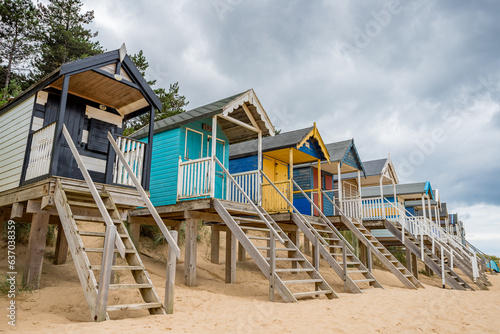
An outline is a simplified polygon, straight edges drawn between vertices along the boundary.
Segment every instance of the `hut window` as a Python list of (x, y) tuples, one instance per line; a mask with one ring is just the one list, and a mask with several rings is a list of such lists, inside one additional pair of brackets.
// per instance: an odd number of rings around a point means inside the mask
[(88, 141), (87, 148), (90, 150), (103, 153), (108, 153), (108, 145), (107, 134), (113, 125), (93, 118), (90, 121), (90, 127), (88, 135)]

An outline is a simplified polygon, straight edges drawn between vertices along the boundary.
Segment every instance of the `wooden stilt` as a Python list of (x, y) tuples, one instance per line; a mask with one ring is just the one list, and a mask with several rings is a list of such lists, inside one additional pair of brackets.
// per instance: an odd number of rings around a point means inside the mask
[(137, 249), (139, 249), (140, 231), (140, 224), (134, 223), (133, 223), (129, 225), (129, 230), (130, 236), (135, 245)]
[[(238, 261), (241, 262), (245, 261), (246, 259), (246, 252), (243, 246), (238, 241)], [(244, 232), (245, 234), (245, 231)]]
[(40, 279), (42, 271), (43, 260), (45, 249), (46, 237), (50, 215), (46, 214), (33, 214), (28, 249), (28, 256), (23, 279), (26, 285), (34, 289), (38, 289), (39, 287)]
[(308, 238), (304, 235), (303, 236), (303, 241), (304, 249), (304, 253), (307, 255), (311, 255), (310, 243)]
[(425, 272), (427, 276), (432, 276), (433, 274), (433, 272), (429, 266), (428, 267), (426, 263), (425, 266)]
[(418, 266), (417, 258), (415, 254), (412, 253), (411, 260), (412, 266), (412, 270), (411, 270), (415, 278), (418, 279), (419, 275)]
[[(165, 292), (164, 306), (168, 315), (173, 313), (174, 295), (175, 278), (176, 266), (176, 262), (177, 260), (175, 254), (169, 245), (168, 251), (167, 260), (166, 281)], [(178, 238), (178, 231), (172, 231), (171, 234), (173, 239), (177, 242)]]
[(54, 257), (53, 262), (54, 265), (60, 265), (66, 263), (68, 250), (68, 242), (67, 242), (65, 234), (61, 225), (59, 224), (57, 227), (58, 232), (57, 233), (57, 238)]
[(225, 283), (236, 283), (236, 254), (237, 240), (229, 228), (226, 228), (226, 260), (225, 264), (226, 268), (225, 275)]
[(412, 269), (412, 254), (409, 248), (407, 246), (406, 249), (406, 267), (411, 273)]
[(368, 266), (367, 247), (363, 243), (359, 243), (360, 256), (359, 257), (360, 261), (367, 267)]
[(185, 270), (185, 285), (191, 287), (196, 286), (196, 266), (197, 244), (197, 220), (193, 219), (186, 220), (185, 251), (185, 264), (184, 262)]
[(1, 211), (3, 212), (0, 212), (0, 240), (3, 236), (3, 227), (5, 222), (5, 218), (6, 216), (5, 212)]
[(220, 240), (220, 229), (214, 225), (212, 225), (211, 228), (211, 262), (215, 264), (219, 264), (220, 262), (219, 258)]

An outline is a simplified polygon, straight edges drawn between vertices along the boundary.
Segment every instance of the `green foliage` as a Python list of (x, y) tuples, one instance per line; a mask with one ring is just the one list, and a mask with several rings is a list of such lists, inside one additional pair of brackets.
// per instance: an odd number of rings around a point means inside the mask
[(404, 266), (406, 267), (407, 263), (406, 255), (406, 251), (403, 251), (400, 247), (394, 246), (389, 246), (388, 249), (391, 254)]
[(99, 34), (84, 27), (93, 21), (94, 17), (94, 11), (80, 12), (83, 5), (80, 0), (50, 0), (47, 5), (38, 2), (38, 7), (41, 31), (37, 35), (37, 39), (40, 43), (41, 47), (40, 52), (33, 63), (35, 70), (31, 77), (33, 82), (40, 80), (43, 76), (53, 71), (63, 63), (104, 52), (98, 41), (92, 41)]
[(35, 36), (38, 32), (38, 12), (35, 6), (31, 0), (3, 0), (0, 4), (0, 59), (5, 60), (7, 65), (2, 67), (2, 90), (1, 95), (2, 105), (10, 97), (14, 97), (20, 92), (16, 83), (12, 85), (11, 80), (13, 73), (17, 72), (16, 66), (27, 65), (38, 46)]
[[(155, 121), (157, 121), (181, 113), (185, 111), (184, 107), (189, 103), (184, 96), (179, 94), (179, 85), (178, 82), (171, 84), (168, 91), (164, 88), (158, 88), (154, 90), (155, 93), (161, 102), (162, 104), (162, 110), (155, 113)], [(149, 124), (150, 116), (149, 112), (127, 122), (126, 127), (123, 133), (126, 136)], [(142, 75), (145, 76), (149, 65), (141, 49), (137, 54), (135, 54), (130, 57)], [(156, 85), (156, 80), (151, 80), (147, 82), (151, 86)]]
[[(15, 287), (16, 287), (15, 292), (16, 298), (24, 297), (27, 293), (32, 293), (33, 291), (32, 287), (25, 285), (21, 277), (23, 276), (18, 274), (14, 277), (16, 278)], [(10, 292), (11, 285), (11, 281), (7, 280), (11, 277), (5, 273), (1, 273), (0, 276), (0, 295), (3, 296), (7, 296)]]

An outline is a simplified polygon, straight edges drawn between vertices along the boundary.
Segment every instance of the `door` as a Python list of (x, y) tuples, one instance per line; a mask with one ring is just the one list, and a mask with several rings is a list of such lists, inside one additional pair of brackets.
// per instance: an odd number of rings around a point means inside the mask
[(186, 129), (186, 140), (184, 158), (186, 160), (193, 160), (197, 159), (202, 158), (203, 136), (203, 134), (197, 131), (187, 128)]
[[(225, 176), (223, 171), (221, 167), (216, 163), (215, 170), (215, 182), (214, 197), (216, 198), (225, 199)], [(225, 143), (222, 139), (217, 139), (216, 146), (216, 156), (219, 161), (224, 165), (225, 161)], [(207, 154), (208, 158), (212, 153), (212, 142), (210, 136), (208, 140)]]
[[(263, 159), (263, 171), (280, 191), (291, 200), (290, 184), (288, 174), (288, 164), (272, 158), (264, 156)], [(285, 200), (264, 177), (262, 188), (262, 204), (265, 210), (269, 212), (281, 212), (288, 211), (288, 206)]]

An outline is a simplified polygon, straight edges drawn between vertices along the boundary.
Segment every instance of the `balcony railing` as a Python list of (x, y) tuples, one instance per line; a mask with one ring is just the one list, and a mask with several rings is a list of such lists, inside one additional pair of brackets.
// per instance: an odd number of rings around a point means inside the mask
[(177, 194), (178, 199), (184, 199), (207, 196), (210, 196), (211, 191), (210, 187), (211, 173), (210, 175), (212, 161), (211, 156), (199, 159), (184, 161), (180, 158), (179, 159), (178, 189)]
[(55, 122), (38, 130), (32, 134), (32, 138), (28, 166), (26, 172), (25, 180), (29, 180), (49, 173), (51, 161), (56, 124)]
[[(259, 200), (259, 178), (260, 176), (258, 171), (249, 171), (251, 172), (246, 172), (231, 174), (235, 181), (243, 190), (247, 196), (251, 199), (254, 204), (258, 204)], [(227, 199), (231, 201), (244, 203), (246, 202), (246, 198), (240, 190), (237, 187), (234, 183), (229, 183), (227, 186)]]
[[(274, 188), (271, 184), (267, 183), (268, 184), (262, 184), (262, 206), (266, 211), (271, 212), (277, 212), (288, 211), (289, 207), (286, 201), (282, 197)], [(279, 190), (283, 194), (290, 200), (291, 198), (291, 189), (290, 180), (275, 182), (273, 183)]]
[[(120, 136), (118, 136), (116, 142), (137, 179), (142, 180), (144, 166), (144, 162), (147, 143)], [(113, 170), (113, 183), (124, 185), (133, 186), (133, 182), (120, 159), (116, 157)]]

